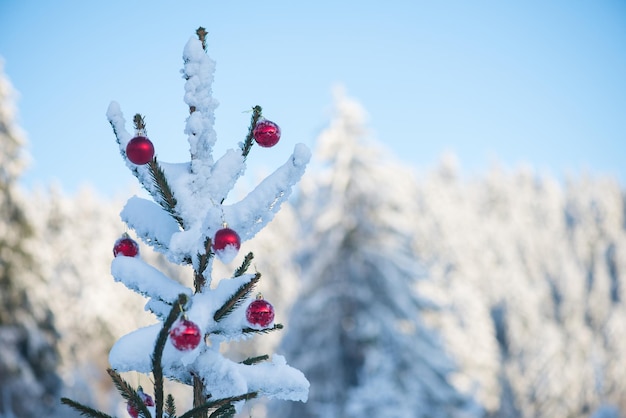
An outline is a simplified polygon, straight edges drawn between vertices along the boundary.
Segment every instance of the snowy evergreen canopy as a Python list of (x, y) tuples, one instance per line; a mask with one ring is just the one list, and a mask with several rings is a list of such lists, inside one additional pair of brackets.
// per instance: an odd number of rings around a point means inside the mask
[(415, 293), (415, 283), (424, 272), (411, 253), (411, 236), (406, 224), (411, 206), (406, 193), (411, 188), (410, 173), (400, 169), (380, 151), (365, 142), (364, 113), (360, 106), (336, 90), (336, 114), (329, 128), (320, 135), (318, 156), (328, 166), (313, 185), (304, 186), (297, 208), (303, 216), (305, 244), (301, 257), (303, 276), (302, 291), (293, 308), (290, 327), (281, 347), (311, 381), (310, 399), (306, 404), (277, 405), (273, 417), (438, 417), (459, 416), (464, 410), (469, 414), (470, 400), (461, 394), (449, 383), (448, 378), (454, 369), (437, 336), (421, 321), (421, 310), (434, 307)]
[(625, 198), (622, 188), (612, 179), (582, 177), (561, 183), (550, 176), (541, 176), (523, 167), (511, 173), (495, 166), (483, 179), (463, 180), (447, 161), (437, 170), (419, 182), (415, 196), (419, 204), (414, 227), (416, 253), (427, 262), (430, 280), (421, 283), (420, 290), (447, 309), (429, 318), (444, 330), (446, 344), (464, 371), (463, 387), (478, 387), (477, 397), (492, 416), (519, 417), (588, 416), (604, 403), (616, 405), (623, 411), (626, 376), (622, 365), (626, 328), (623, 281), (626, 264)]
[(26, 418), (51, 414), (56, 401), (60, 380), (56, 372), (57, 360), (56, 346), (57, 336), (52, 315), (47, 307), (30, 294), (31, 289), (40, 288), (43, 284), (41, 273), (35, 263), (35, 255), (29, 252), (29, 245), (33, 232), (23, 207), (24, 203), (17, 187), (17, 181), (24, 165), (23, 153), (24, 137), (16, 122), (14, 103), (15, 92), (5, 75), (0, 60), (0, 416), (14, 414)]

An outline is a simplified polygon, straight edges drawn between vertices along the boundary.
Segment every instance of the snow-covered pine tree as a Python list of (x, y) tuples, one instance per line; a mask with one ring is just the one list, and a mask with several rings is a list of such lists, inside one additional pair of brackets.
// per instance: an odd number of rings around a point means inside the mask
[(476, 385), (477, 398), (486, 409), (488, 417), (511, 418), (537, 418), (561, 416), (587, 418), (596, 410), (599, 417), (626, 410), (623, 395), (626, 391), (626, 368), (623, 354), (626, 350), (625, 289), (623, 282), (626, 260), (625, 202), (623, 188), (612, 178), (573, 177), (564, 184), (552, 176), (541, 175), (524, 166), (510, 172), (496, 166), (483, 177), (468, 180), (456, 175), (447, 161), (438, 171), (419, 182), (415, 200), (419, 202), (413, 221), (417, 253), (428, 268), (430, 280), (420, 283), (420, 291), (445, 308), (427, 320), (442, 329), (446, 344), (463, 371), (463, 386)]
[[(43, 189), (38, 188), (30, 192), (25, 207), (34, 230), (35, 238), (32, 251), (37, 251), (37, 266), (41, 270), (45, 284), (32, 290), (43, 289), (50, 309), (54, 313), (56, 329), (60, 335), (58, 347), (60, 361), (59, 372), (65, 383), (63, 395), (103, 410), (111, 409), (119, 404), (119, 396), (106, 372), (109, 350), (118, 337), (140, 327), (153, 323), (153, 316), (143, 309), (144, 298), (133, 292), (129, 292), (111, 279), (110, 266), (112, 250), (111, 245), (125, 227), (119, 216), (119, 211), (125, 201), (120, 198), (109, 199), (98, 195), (91, 187), (85, 186), (72, 195), (65, 194), (58, 185), (53, 184)], [(166, 273), (169, 277), (181, 280), (188, 275), (181, 266), (178, 272), (169, 267), (179, 267), (163, 260), (162, 255), (151, 251), (142, 251), (142, 258)], [(67, 408), (63, 407), (63, 413), (68, 414)]]
[(25, 418), (51, 416), (60, 385), (60, 380), (56, 373), (57, 361), (57, 336), (52, 315), (43, 302), (32, 295), (30, 290), (43, 287), (42, 277), (35, 264), (35, 255), (29, 252), (28, 240), (32, 238), (32, 228), (25, 214), (17, 185), (17, 181), (24, 167), (24, 159), (22, 154), (23, 136), (15, 121), (14, 91), (4, 72), (0, 61), (0, 250), (0, 416), (12, 417), (17, 416)]
[[(235, 257), (242, 241), (249, 240), (270, 221), (303, 173), (311, 152), (299, 143), (287, 162), (267, 177), (242, 199), (229, 205), (225, 202), (236, 181), (244, 172), (248, 155), (255, 142), (264, 147), (273, 146), (280, 137), (279, 127), (263, 118), (260, 106), (254, 106), (248, 136), (238, 149), (231, 149), (215, 162), (211, 156), (216, 137), (213, 127), (216, 102), (212, 97), (214, 62), (206, 55), (205, 30), (200, 28), (184, 47), (185, 102), (191, 111), (185, 125), (192, 159), (184, 163), (165, 163), (154, 157), (154, 146), (147, 137), (143, 117), (134, 115), (135, 134), (128, 133), (120, 106), (113, 101), (106, 112), (128, 167), (151, 196), (152, 200), (134, 196), (126, 204), (121, 214), (123, 220), (144, 242), (176, 264), (192, 266), (193, 286), (186, 286), (170, 278), (142, 260), (129, 236), (125, 235), (114, 246), (119, 253), (110, 265), (113, 277), (130, 289), (148, 298), (146, 306), (160, 322), (134, 331), (118, 340), (109, 353), (111, 377), (128, 404), (130, 415), (159, 418), (176, 416), (180, 418), (233, 416), (244, 401), (259, 396), (296, 401), (307, 401), (309, 383), (301, 372), (287, 365), (284, 357), (261, 355), (235, 361), (225, 358), (219, 349), (223, 342), (240, 340), (280, 328), (273, 320), (273, 307), (262, 299), (250, 300), (254, 286), (261, 278), (260, 273), (247, 274), (253, 255), (247, 254), (230, 279), (223, 279), (213, 286), (212, 267), (216, 255), (222, 262), (230, 262)], [(165, 377), (193, 387), (193, 408), (180, 416), (176, 411), (172, 396), (165, 397), (164, 382)], [(128, 371), (152, 374), (154, 385), (154, 399), (125, 381), (120, 373)], [(104, 417), (108, 415), (64, 397), (62, 401), (87, 416)]]
[(306, 404), (272, 404), (271, 417), (329, 418), (384, 417), (388, 418), (472, 416), (473, 401), (453, 388), (448, 379), (455, 369), (435, 333), (421, 321), (422, 310), (434, 307), (415, 293), (415, 284), (422, 271), (411, 253), (411, 237), (404, 225), (410, 217), (412, 174), (375, 147), (365, 143), (364, 113), (361, 107), (337, 89), (335, 101), (336, 113), (329, 128), (320, 135), (318, 157), (328, 164), (328, 169), (315, 175), (320, 180), (314, 185), (302, 185), (297, 208), (303, 220), (305, 241), (301, 259), (303, 274), (301, 293), (290, 316), (290, 326), (281, 348), (312, 382), (309, 400)]

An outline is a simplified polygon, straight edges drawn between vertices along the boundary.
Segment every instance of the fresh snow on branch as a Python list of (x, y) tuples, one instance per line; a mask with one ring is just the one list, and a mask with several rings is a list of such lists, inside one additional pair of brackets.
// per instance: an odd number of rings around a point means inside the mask
[(134, 229), (138, 237), (143, 239), (146, 243), (161, 251), (167, 250), (172, 235), (180, 230), (176, 220), (160, 206), (152, 201), (134, 196), (128, 200), (124, 208), (120, 214), (121, 218), (130, 228)]
[(118, 256), (114, 258), (111, 265), (111, 273), (115, 280), (120, 282), (130, 289), (147, 297), (154, 298), (167, 302), (174, 302), (180, 293), (191, 294), (191, 290), (166, 276), (157, 269), (146, 263), (139, 258)]

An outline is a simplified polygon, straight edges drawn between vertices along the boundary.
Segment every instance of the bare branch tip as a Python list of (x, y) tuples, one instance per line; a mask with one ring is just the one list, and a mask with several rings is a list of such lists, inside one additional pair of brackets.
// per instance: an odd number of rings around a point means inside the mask
[(204, 27), (199, 27), (196, 31), (198, 38), (201, 41), (203, 49), (204, 50), (206, 51), (206, 36), (208, 33)]
[(134, 125), (136, 130), (139, 131), (144, 131), (145, 129), (145, 120), (143, 116), (138, 113), (134, 115), (133, 120)]

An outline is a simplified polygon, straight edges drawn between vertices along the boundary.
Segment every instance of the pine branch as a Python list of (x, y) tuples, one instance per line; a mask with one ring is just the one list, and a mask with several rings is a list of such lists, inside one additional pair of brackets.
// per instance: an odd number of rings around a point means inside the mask
[(253, 132), (256, 125), (259, 120), (262, 116), (262, 107), (257, 105), (252, 108), (252, 115), (248, 133), (246, 137), (242, 151), (242, 154), (245, 160), (249, 153), (252, 147), (253, 143)]
[(217, 322), (229, 314), (235, 309), (240, 306), (243, 301), (250, 293), (254, 287), (261, 277), (260, 273), (256, 273), (254, 277), (247, 283), (241, 286), (226, 302), (220, 309), (218, 309), (214, 315), (214, 320)]
[(245, 257), (243, 261), (241, 266), (236, 270), (233, 277), (239, 277), (245, 273), (249, 267), (254, 257), (253, 253), (249, 252)]
[(257, 392), (251, 392), (246, 394), (238, 396), (226, 398), (208, 402), (200, 406), (194, 408), (188, 411), (184, 414), (178, 418), (194, 418), (207, 411), (214, 408), (219, 408), (225, 405), (231, 404), (235, 402), (249, 400), (254, 398), (257, 396)]
[(200, 406), (196, 407), (193, 408), (178, 418), (198, 418), (204, 416), (201, 414), (204, 414), (208, 412), (208, 410), (213, 408), (212, 404), (207, 403)]
[[(199, 376), (192, 372), (193, 378), (193, 407), (199, 407), (205, 404), (206, 402), (211, 396), (211, 394), (205, 395), (204, 390), (204, 385), (203, 381)], [(208, 414), (206, 410), (205, 412), (201, 412), (198, 418), (208, 418)]]
[[(117, 144), (120, 145), (121, 143), (118, 132), (113, 121), (110, 121), (110, 124), (113, 130), (116, 140)], [(120, 150), (123, 156), (125, 157), (125, 153)]]
[(251, 357), (241, 362), (241, 364), (247, 365), (251, 365), (259, 363), (265, 361), (269, 360), (269, 356), (267, 355), (260, 355), (262, 356)]
[(176, 212), (177, 201), (173, 194), (163, 170), (157, 161), (155, 156), (148, 164), (149, 172), (154, 184), (155, 184), (160, 199), (156, 199), (164, 210), (171, 214), (181, 227), (184, 228), (183, 221), (181, 217)]
[(96, 418), (113, 418), (111, 416), (79, 403), (67, 398), (62, 397), (60, 402), (70, 407), (79, 412), (81, 416)]
[(151, 418), (152, 416), (137, 391), (114, 370), (109, 368), (107, 371), (111, 378), (114, 384), (120, 393), (123, 398), (130, 404), (134, 406), (145, 418)]
[(265, 334), (273, 331), (280, 330), (281, 330), (285, 327), (281, 324), (275, 324), (272, 328), (258, 329), (256, 329), (248, 327), (242, 329), (242, 333), (250, 334), (253, 333), (258, 333)]
[(206, 52), (207, 49), (206, 44), (206, 36), (208, 33), (204, 27), (199, 27), (196, 31), (198, 38), (201, 42), (203, 50)]
[(174, 304), (159, 333), (152, 356), (152, 367), (154, 382), (154, 391), (156, 411), (156, 418), (163, 418), (163, 412), (164, 400), (162, 355), (167, 341), (170, 329), (179, 316), (183, 308), (188, 303), (188, 296), (182, 293), (178, 296), (178, 300)]
[[(155, 156), (148, 164), (149, 173), (155, 187), (153, 191), (141, 182), (144, 187), (165, 210), (173, 216), (181, 227), (183, 227), (183, 221), (176, 213), (175, 208), (177, 202), (167, 181), (166, 177)], [(140, 114), (134, 114), (133, 121), (137, 135), (146, 135), (146, 126), (144, 117)], [(134, 175), (139, 179), (139, 170), (134, 166), (131, 170)], [(113, 129), (117, 139), (118, 145), (120, 142), (115, 127), (112, 122)]]
[(206, 282), (204, 275), (204, 273), (209, 264), (210, 259), (213, 255), (213, 252), (211, 250), (212, 242), (211, 238), (207, 237), (205, 241), (205, 250), (204, 254), (197, 254), (199, 260), (198, 265), (198, 269), (194, 273), (194, 287), (195, 293), (201, 292)]
[(235, 407), (231, 404), (228, 404), (221, 407), (212, 413), (209, 417), (210, 418), (223, 418), (234, 417), (236, 411)]
[[(111, 126), (115, 136), (117, 145), (121, 145), (120, 133), (116, 127), (116, 124), (114, 120), (110, 119), (109, 122)], [(142, 131), (140, 132), (145, 132), (145, 125), (143, 121), (143, 117), (140, 114), (136, 114), (133, 119), (136, 127), (141, 126)], [(139, 177), (139, 173), (136, 167), (135, 168), (131, 168), (131, 172), (135, 177)], [(120, 153), (125, 160), (127, 157), (124, 149), (120, 148)]]
[[(199, 27), (196, 31), (198, 38), (201, 42), (202, 47), (205, 52), (206, 52), (206, 36), (208, 33), (203, 27)], [(195, 112), (196, 110), (196, 106), (190, 104), (189, 109), (189, 113), (191, 114)], [(189, 76), (185, 75), (185, 79), (188, 80)]]
[[(257, 329), (249, 327), (242, 328), (241, 332), (245, 334), (266, 334), (275, 331), (281, 330), (285, 327), (282, 324), (278, 323), (279, 324), (275, 324), (272, 328)], [(218, 330), (216, 331), (212, 331), (212, 333), (218, 335), (222, 334), (222, 332)]]
[(170, 394), (167, 395), (165, 406), (165, 414), (166, 412), (168, 418), (175, 418), (176, 412), (175, 402), (173, 396)]
[(136, 130), (139, 134), (144, 135), (145, 135), (145, 127), (146, 129), (145, 121), (144, 117), (140, 114), (135, 114), (133, 118), (133, 122)]

